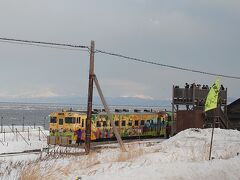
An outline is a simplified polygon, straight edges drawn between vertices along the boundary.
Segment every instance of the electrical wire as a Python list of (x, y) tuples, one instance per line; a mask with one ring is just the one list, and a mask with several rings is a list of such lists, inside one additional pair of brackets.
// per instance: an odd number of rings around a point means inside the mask
[(0, 40), (0, 42), (2, 42), (12, 44), (26, 45), (38, 47), (48, 48), (57, 49), (65, 50), (78, 51), (82, 51), (89, 52), (89, 50), (85, 49), (76, 48), (66, 47), (56, 46), (46, 45), (36, 44), (28, 43), (20, 42), (16, 42), (6, 41)]
[(80, 48), (89, 49), (89, 47), (88, 46), (78, 45), (67, 44), (61, 43), (49, 42), (37, 41), (23, 40), (19, 39), (7, 38), (0, 37), (0, 40), (4, 41), (17, 42), (23, 43), (38, 44), (46, 45), (57, 46), (61, 46), (75, 48)]
[(225, 75), (223, 74), (213, 73), (197, 70), (176, 66), (164, 64), (152, 61), (150, 61), (138, 58), (126, 56), (124, 55), (114, 53), (101, 50), (96, 50), (95, 52), (117, 57), (124, 59), (130, 60), (138, 62), (145, 63), (149, 64), (156, 65), (168, 68), (180, 70), (185, 71), (207, 75), (215, 76), (227, 78), (236, 79), (240, 80), (240, 77), (238, 76)]
[[(138, 58), (128, 56), (120, 54), (114, 53), (96, 49), (94, 53), (101, 53), (107, 55), (118, 57), (124, 59), (133, 61), (138, 62), (155, 65), (160, 66), (167, 68), (175, 69), (183, 71), (185, 71), (202, 74), (207, 75), (222, 77), (227, 78), (235, 79), (240, 80), (240, 77), (238, 76), (227, 75), (218, 73), (212, 73), (204, 71), (197, 70), (193, 69), (170, 65), (165, 64)], [(86, 50), (82, 50), (85, 51), (90, 51), (90, 48), (87, 46), (80, 45), (76, 45), (60, 43), (51, 42), (35, 41), (23, 40), (19, 39), (7, 38), (0, 37), (0, 42), (4, 42), (11, 43), (28, 45), (37, 46), (43, 47), (60, 49), (73, 50), (88, 49)]]

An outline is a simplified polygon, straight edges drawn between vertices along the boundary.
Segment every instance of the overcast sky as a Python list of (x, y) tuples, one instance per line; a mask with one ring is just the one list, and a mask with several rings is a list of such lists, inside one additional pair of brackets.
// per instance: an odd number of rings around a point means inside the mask
[[(0, 0), (0, 37), (86, 45), (90, 45), (90, 40), (95, 40), (96, 48), (166, 64), (210, 72), (231, 75), (240, 76), (240, 0), (201, 0), (197, 1), (189, 0), (95, 0), (15, 0)], [(65, 50), (10, 44), (0, 42), (0, 98), (68, 96), (76, 95), (85, 97), (87, 92), (89, 57), (88, 52)], [(162, 67), (132, 62), (104, 55), (98, 53), (95, 57), (95, 70), (104, 93), (108, 97), (138, 97), (152, 99), (171, 99), (171, 89), (173, 84), (184, 86), (185, 82), (205, 84), (212, 84), (217, 77), (168, 69)], [(222, 78), (222, 83), (228, 88), (229, 96), (239, 98), (240, 80)]]

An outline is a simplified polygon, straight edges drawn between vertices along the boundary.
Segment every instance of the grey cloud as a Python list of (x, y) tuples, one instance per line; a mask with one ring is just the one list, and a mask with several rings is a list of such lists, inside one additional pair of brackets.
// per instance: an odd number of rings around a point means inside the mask
[[(4, 36), (23, 39), (63, 42), (88, 45), (92, 39), (96, 41), (96, 48), (102, 49), (173, 65), (213, 72), (239, 75), (240, 38), (239, 34), (240, 28), (240, 10), (239, 1), (208, 0), (198, 1), (187, 0), (181, 1), (147, 0), (115, 1), (106, 0), (80, 1), (65, 1), (61, 0), (43, 1), (30, 1), (25, 0), (19, 1), (1, 1), (0, 12), (0, 19), (1, 23), (0, 36)], [(1, 89), (0, 94), (8, 91), (11, 96), (25, 91), (31, 94), (42, 94), (36, 89), (50, 89), (58, 95), (77, 94), (83, 96), (87, 94), (88, 67), (89, 57), (87, 53), (14, 45), (0, 43), (0, 73)], [(189, 81), (196, 81), (210, 84), (216, 78), (171, 70), (144, 64), (122, 61), (117, 58), (96, 54), (96, 72), (100, 82), (104, 82), (103, 88), (107, 96), (135, 95), (143, 95), (157, 98), (168, 99), (171, 95), (171, 88), (173, 83), (182, 84)], [(230, 95), (238, 96), (239, 82), (223, 79), (223, 83), (228, 86)], [(108, 79), (121, 83), (127, 80), (132, 83), (115, 86), (111, 83), (107, 83)]]

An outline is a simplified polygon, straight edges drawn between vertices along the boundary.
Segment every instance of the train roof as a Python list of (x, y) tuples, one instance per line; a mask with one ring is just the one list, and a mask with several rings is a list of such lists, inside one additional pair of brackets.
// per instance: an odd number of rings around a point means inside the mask
[[(143, 114), (150, 115), (159, 113), (157, 112), (146, 112), (141, 111), (137, 112), (111, 112), (111, 114), (122, 115), (138, 115)], [(53, 112), (51, 113), (52, 115), (55, 114), (61, 115), (62, 113), (62, 115), (66, 113), (75, 113), (81, 115), (86, 115), (87, 113), (87, 111), (61, 111), (57, 112)], [(98, 112), (94, 111), (93, 110), (92, 115), (107, 115), (107, 112)]]

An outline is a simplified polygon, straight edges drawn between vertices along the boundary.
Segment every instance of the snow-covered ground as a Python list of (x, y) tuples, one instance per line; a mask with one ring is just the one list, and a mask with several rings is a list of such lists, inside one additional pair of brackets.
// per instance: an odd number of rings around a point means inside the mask
[(49, 131), (44, 130), (42, 126), (36, 127), (34, 128), (29, 126), (25, 126), (24, 129), (20, 126), (15, 126), (13, 130), (12, 130), (10, 126), (4, 126), (3, 129), (4, 129), (4, 133), (0, 133), (0, 155), (4, 153), (9, 153), (22, 152), (26, 150), (30, 150), (41, 149), (47, 146), (47, 139), (46, 137), (49, 133)]
[(186, 180), (201, 179), (210, 180), (214, 179), (223, 180), (227, 179), (236, 180), (240, 180), (240, 154), (240, 132), (235, 130), (227, 130), (215, 129), (214, 134), (214, 139), (212, 153), (213, 160), (208, 161), (211, 135), (211, 129), (188, 129), (165, 141), (157, 140), (129, 143), (125, 144), (128, 150), (127, 152), (122, 152), (117, 148), (107, 146), (101, 149), (97, 149), (89, 155), (76, 155), (68, 156), (62, 155), (58, 156), (34, 155), (30, 155), (22, 158), (16, 157), (5, 157), (0, 160), (1, 166), (0, 176), (4, 179), (75, 179), (79, 176), (79, 179), (102, 179), (106, 180), (119, 179), (143, 179)]

